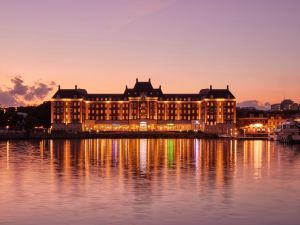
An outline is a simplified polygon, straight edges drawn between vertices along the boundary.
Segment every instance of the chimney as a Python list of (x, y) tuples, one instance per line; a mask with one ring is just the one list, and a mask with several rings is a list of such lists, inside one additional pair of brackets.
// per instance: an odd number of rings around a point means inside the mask
[(210, 90), (212, 90), (212, 85), (210, 85)]
[(126, 89), (127, 91), (128, 87), (126, 84)]
[(161, 84), (159, 87), (160, 91), (161, 89)]
[(75, 85), (75, 90), (77, 90), (77, 85)]
[(227, 85), (227, 90), (229, 90), (229, 85)]
[(149, 82), (151, 82), (151, 79), (149, 77)]
[(138, 78), (136, 78), (136, 82), (138, 82)]
[(60, 90), (60, 85), (58, 85), (58, 90)]

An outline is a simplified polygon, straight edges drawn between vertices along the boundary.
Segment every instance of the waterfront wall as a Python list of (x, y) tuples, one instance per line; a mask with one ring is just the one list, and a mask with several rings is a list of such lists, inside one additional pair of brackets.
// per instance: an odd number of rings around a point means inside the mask
[(93, 133), (85, 132), (73, 133), (59, 132), (47, 133), (43, 133), (23, 132), (17, 135), (11, 131), (10, 133), (0, 134), (0, 140), (21, 139), (80, 139), (103, 138), (217, 138), (217, 134), (211, 134), (199, 132), (105, 132)]

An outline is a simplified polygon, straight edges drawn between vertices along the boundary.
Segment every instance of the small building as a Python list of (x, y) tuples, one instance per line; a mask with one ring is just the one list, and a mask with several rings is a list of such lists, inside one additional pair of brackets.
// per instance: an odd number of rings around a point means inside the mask
[(285, 111), (289, 111), (292, 110), (292, 106), (294, 103), (295, 102), (289, 99), (286, 99), (282, 101), (281, 104), (281, 110)]
[(237, 117), (237, 125), (239, 133), (239, 134), (250, 135), (263, 134), (267, 134), (268, 132), (268, 116), (266, 112), (259, 110), (255, 110), (257, 111), (246, 111), (245, 113), (241, 114)]
[(296, 111), (300, 110), (299, 109), (299, 105), (297, 103), (293, 103), (291, 107), (291, 110)]
[(275, 112), (273, 111), (251, 110), (251, 111), (243, 109), (239, 109), (237, 113), (237, 126), (239, 133), (239, 134), (252, 135), (265, 135), (269, 133), (272, 133), (277, 126), (283, 122), (288, 118), (289, 118), (289, 113), (291, 112), (285, 111), (286, 112), (280, 111)]
[(272, 104), (271, 107), (271, 111), (281, 111), (281, 104), (277, 103), (279, 104)]

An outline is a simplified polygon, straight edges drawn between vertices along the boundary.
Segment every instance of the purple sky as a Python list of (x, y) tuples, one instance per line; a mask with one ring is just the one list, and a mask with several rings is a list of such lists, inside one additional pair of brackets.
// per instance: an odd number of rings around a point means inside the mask
[(91, 92), (122, 92), (126, 84), (133, 86), (136, 77), (145, 80), (151, 77), (155, 86), (161, 85), (165, 92), (195, 93), (211, 84), (217, 88), (224, 88), (228, 83), (239, 101), (258, 100), (263, 103), (280, 101), (285, 97), (300, 101), (300, 42), (300, 0), (146, 0), (43, 0), (2, 0), (0, 10), (0, 76), (2, 83), (0, 91), (0, 105), (2, 93), (9, 93), (9, 89), (12, 85), (11, 79), (20, 75), (26, 84), (38, 87), (38, 84), (55, 82), (66, 88), (74, 87), (75, 83)]

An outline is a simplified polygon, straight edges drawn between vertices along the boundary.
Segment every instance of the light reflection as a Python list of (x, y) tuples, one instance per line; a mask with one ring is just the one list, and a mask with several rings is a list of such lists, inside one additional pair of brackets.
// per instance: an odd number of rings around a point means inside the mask
[(10, 148), (9, 141), (7, 141), (6, 144), (6, 155), (7, 169), (9, 169), (9, 162), (10, 152)]
[(44, 148), (45, 142), (46, 141), (42, 140), (40, 142), (40, 151), (41, 163), (43, 161), (44, 155)]
[(199, 144), (200, 140), (199, 139), (195, 139), (194, 142), (194, 149), (195, 161), (195, 165), (197, 169), (199, 166)]
[[(99, 175), (103, 177), (112, 177), (116, 171), (122, 177), (133, 178), (137, 176), (141, 176), (149, 178), (153, 177), (165, 179), (174, 172), (178, 182), (183, 172), (193, 173), (200, 178), (196, 180), (210, 179), (214, 176), (215, 185), (222, 186), (227, 178), (229, 174), (236, 174), (238, 165), (241, 170), (251, 168), (253, 169), (253, 178), (257, 179), (262, 176), (261, 172), (264, 165), (269, 170), (272, 168), (271, 159), (275, 153), (273, 143), (261, 141), (247, 141), (239, 142), (235, 140), (164, 139), (89, 139), (87, 140), (52, 140), (39, 142), (39, 162), (43, 162), (43, 169), (46, 162), (50, 164), (50, 171), (52, 179), (55, 175), (63, 173), (65, 179), (67, 180), (73, 176), (84, 176), (90, 179), (92, 173), (96, 170)], [(6, 160), (7, 168), (9, 168), (11, 151), (10, 142), (6, 142)]]
[[(271, 197), (272, 205), (267, 204), (262, 208), (273, 207), (274, 194), (279, 198), (273, 188), (280, 188), (280, 195), (286, 183), (290, 185), (294, 182), (294, 187), (298, 187), (299, 155), (295, 147), (287, 147), (273, 142), (261, 141), (212, 140), (184, 139), (95, 139), (91, 140), (56, 140), (34, 141), (12, 141), (0, 143), (0, 167), (1, 193), (8, 193), (0, 196), (3, 203), (2, 211), (7, 208), (7, 199), (11, 202), (9, 209), (16, 209), (21, 199), (26, 199), (19, 209), (28, 209), (33, 205), (37, 211), (44, 201), (46, 210), (60, 207), (58, 211), (63, 212), (66, 204), (70, 207), (77, 206), (76, 212), (89, 207), (92, 216), (96, 214), (94, 209), (101, 207), (106, 208), (104, 216), (110, 212), (111, 206), (123, 208), (127, 206), (141, 216), (158, 207), (159, 202), (166, 201), (161, 206), (162, 211), (168, 205), (186, 205), (188, 209), (192, 209), (204, 211), (208, 208), (214, 209), (216, 203), (228, 213), (232, 201), (235, 205), (237, 200), (241, 200), (240, 204), (247, 202), (254, 204), (262, 199), (252, 197), (258, 194)], [(293, 200), (295, 195), (290, 195), (290, 190), (286, 196)], [(284, 176), (284, 185), (278, 177)], [(39, 214), (45, 213), (42, 209)], [(290, 182), (285, 182), (288, 177)], [(204, 204), (199, 208), (199, 204)]]
[(146, 172), (147, 164), (147, 139), (141, 139), (140, 142), (140, 170), (142, 173), (143, 174), (147, 173)]
[(271, 143), (269, 140), (267, 143), (267, 164), (268, 168), (270, 168), (270, 164), (271, 154)]
[(262, 173), (261, 167), (262, 169), (262, 141), (254, 141), (254, 146), (253, 150), (254, 154), (254, 174), (256, 179), (260, 179), (262, 176), (261, 171)]
[(168, 140), (167, 143), (167, 151), (168, 163), (168, 167), (172, 167), (174, 160), (174, 140)]

